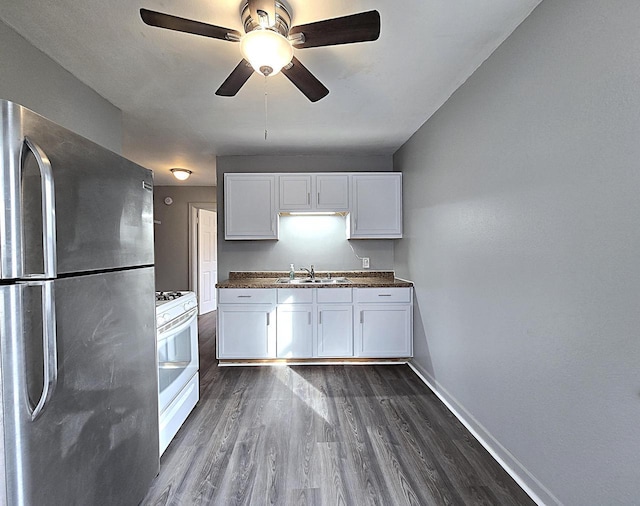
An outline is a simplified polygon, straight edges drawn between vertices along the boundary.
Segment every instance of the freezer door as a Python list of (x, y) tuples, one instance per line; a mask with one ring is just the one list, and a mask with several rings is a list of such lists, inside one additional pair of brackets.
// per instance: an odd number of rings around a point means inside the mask
[(152, 175), (150, 171), (14, 103), (0, 100), (0, 121), (3, 142), (0, 148), (0, 185), (5, 211), (0, 220), (0, 274), (3, 279), (53, 277), (51, 263), (56, 262), (53, 270), (56, 275), (153, 264), (153, 222)]
[[(155, 333), (154, 268), (141, 268), (129, 270), (4, 286), (0, 287), (0, 305), (3, 309), (2, 337), (3, 401), (7, 504), (54, 506), (64, 504), (137, 505), (143, 499), (150, 484), (159, 471), (157, 359)], [(54, 343), (47, 346), (47, 322), (55, 320)], [(51, 319), (43, 319), (49, 302), (54, 313)], [(56, 350), (57, 360), (49, 359), (52, 348)], [(25, 318), (13, 317), (7, 311), (23, 314)], [(36, 406), (44, 398), (40, 411)]]

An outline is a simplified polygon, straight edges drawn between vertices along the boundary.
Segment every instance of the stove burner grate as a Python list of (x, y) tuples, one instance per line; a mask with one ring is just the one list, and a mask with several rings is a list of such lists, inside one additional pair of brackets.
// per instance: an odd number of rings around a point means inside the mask
[(156, 295), (156, 301), (170, 301), (178, 298), (184, 295), (180, 292), (176, 291), (171, 291), (173, 292), (157, 292)]

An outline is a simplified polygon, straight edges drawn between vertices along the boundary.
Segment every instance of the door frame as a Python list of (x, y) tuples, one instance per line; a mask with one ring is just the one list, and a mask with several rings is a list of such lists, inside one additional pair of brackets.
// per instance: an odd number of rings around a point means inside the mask
[(215, 202), (189, 202), (189, 239), (188, 243), (189, 247), (189, 290), (195, 292), (199, 301), (198, 284), (198, 236), (197, 219), (198, 209), (205, 209), (216, 213), (217, 220), (217, 206)]

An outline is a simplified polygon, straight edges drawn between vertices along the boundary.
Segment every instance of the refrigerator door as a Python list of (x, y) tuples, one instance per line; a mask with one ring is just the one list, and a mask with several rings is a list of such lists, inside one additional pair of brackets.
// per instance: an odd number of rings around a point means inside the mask
[(153, 222), (152, 175), (150, 171), (12, 102), (0, 101), (0, 186), (5, 212), (0, 218), (0, 275), (3, 279), (50, 278), (56, 275), (153, 264)]
[[(7, 504), (54, 506), (64, 504), (137, 505), (144, 498), (150, 483), (159, 471), (157, 359), (155, 333), (154, 268), (136, 269), (0, 286), (1, 330), (2, 358), (2, 385)], [(56, 321), (53, 337), (48, 339), (47, 322)], [(57, 363), (50, 358), (52, 349), (57, 350)], [(49, 303), (55, 315), (46, 319)]]

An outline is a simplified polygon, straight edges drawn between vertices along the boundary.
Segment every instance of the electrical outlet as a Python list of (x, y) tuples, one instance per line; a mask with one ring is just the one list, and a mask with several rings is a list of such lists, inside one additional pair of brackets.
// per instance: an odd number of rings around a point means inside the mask
[(369, 257), (363, 257), (362, 260), (362, 268), (367, 269), (370, 267), (370, 261)]

